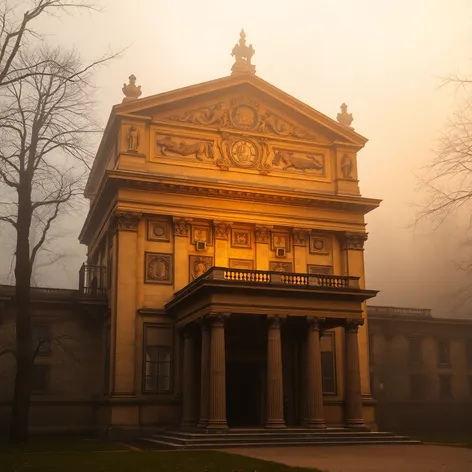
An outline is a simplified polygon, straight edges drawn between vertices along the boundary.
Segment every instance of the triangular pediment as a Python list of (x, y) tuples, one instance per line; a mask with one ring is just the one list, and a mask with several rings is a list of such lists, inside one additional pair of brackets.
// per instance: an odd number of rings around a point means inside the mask
[(124, 103), (115, 107), (114, 112), (121, 114), (132, 114), (150, 117), (154, 120), (196, 127), (213, 128), (219, 130), (225, 129), (298, 140), (305, 140), (325, 144), (337, 142), (360, 148), (368, 141), (351, 128), (342, 125), (258, 77), (251, 74), (243, 75), (231, 76)]

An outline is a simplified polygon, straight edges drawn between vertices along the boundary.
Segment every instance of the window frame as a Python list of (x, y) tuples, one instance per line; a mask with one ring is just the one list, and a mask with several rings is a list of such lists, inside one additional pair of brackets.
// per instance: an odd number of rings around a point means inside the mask
[[(31, 394), (48, 394), (51, 389), (51, 365), (47, 364), (33, 364), (31, 374)], [(45, 380), (46, 385), (44, 389), (39, 389), (35, 388), (34, 381), (35, 376), (34, 371), (36, 369), (45, 369), (46, 375), (46, 382)]]
[[(45, 321), (34, 321), (31, 326), (31, 334), (32, 342), (34, 343), (33, 348), (36, 353), (36, 357), (47, 357), (52, 355), (52, 324)], [(43, 328), (45, 327), (48, 333), (47, 338), (42, 338), (46, 340), (42, 344), (38, 350), (38, 345), (41, 339), (38, 335), (38, 327)], [(41, 349), (45, 347), (47, 349)]]
[[(423, 365), (424, 361), (422, 346), (423, 346), (423, 338), (420, 336), (412, 336), (408, 338), (408, 363), (411, 365)], [(417, 359), (412, 357), (412, 346), (414, 342), (419, 344), (419, 358)]]
[[(441, 339), (441, 338), (436, 340), (437, 358), (438, 367), (439, 366), (451, 366), (451, 343), (449, 339)], [(440, 348), (442, 345), (446, 347), (447, 357), (447, 359), (443, 360), (441, 358), (440, 352), (443, 352)]]

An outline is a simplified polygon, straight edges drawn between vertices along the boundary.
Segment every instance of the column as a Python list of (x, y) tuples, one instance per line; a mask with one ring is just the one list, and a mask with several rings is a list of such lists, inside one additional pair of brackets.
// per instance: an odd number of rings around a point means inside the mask
[(202, 428), (206, 427), (209, 419), (209, 400), (210, 378), (210, 327), (207, 319), (202, 319), (200, 323), (201, 329), (201, 368), (200, 391), (200, 417), (198, 427)]
[(191, 332), (187, 329), (184, 331), (183, 354), (183, 378), (182, 393), (183, 397), (182, 402), (182, 408), (181, 427), (195, 427), (197, 422), (197, 417), (195, 397), (196, 397), (195, 384), (195, 370), (194, 339)]
[(114, 349), (112, 360), (113, 395), (136, 395), (135, 377), (136, 373), (136, 317), (137, 271), (138, 259), (144, 257), (144, 253), (137, 253), (138, 241), (138, 229), (142, 213), (115, 211), (114, 222), (116, 233), (114, 247), (114, 273), (112, 274), (114, 291), (112, 298), (112, 345)]
[(269, 323), (268, 329), (267, 374), (267, 409), (266, 428), (286, 428), (283, 413), (283, 384), (282, 361), (281, 332), (281, 318), (277, 317), (267, 319)]
[(306, 371), (306, 396), (307, 400), (306, 413), (307, 411), (305, 422), (308, 427), (313, 428), (322, 429), (326, 428), (324, 417), (322, 382), (322, 368), (321, 357), (320, 334), (320, 327), (321, 320), (314, 318), (308, 318), (307, 348)]
[(358, 334), (358, 327), (363, 324), (363, 320), (355, 320), (353, 321), (346, 321), (345, 328), (345, 377), (346, 381), (345, 390), (345, 409), (346, 427), (358, 429), (367, 429), (363, 417), (363, 412), (359, 363)]
[(225, 352), (225, 338), (224, 323), (227, 316), (220, 314), (212, 318), (211, 331), (210, 354), (210, 380), (209, 403), (209, 417), (207, 425), (207, 429), (227, 429), (226, 412), (226, 403)]

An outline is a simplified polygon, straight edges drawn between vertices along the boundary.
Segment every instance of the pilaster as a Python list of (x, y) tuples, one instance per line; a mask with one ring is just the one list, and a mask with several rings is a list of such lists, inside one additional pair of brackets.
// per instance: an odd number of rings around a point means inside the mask
[(211, 336), (209, 320), (205, 318), (200, 321), (201, 333), (201, 366), (200, 373), (201, 371), (200, 388), (200, 410), (198, 427), (203, 428), (207, 426), (209, 418), (209, 412), (210, 400), (209, 396), (210, 390), (210, 358)]

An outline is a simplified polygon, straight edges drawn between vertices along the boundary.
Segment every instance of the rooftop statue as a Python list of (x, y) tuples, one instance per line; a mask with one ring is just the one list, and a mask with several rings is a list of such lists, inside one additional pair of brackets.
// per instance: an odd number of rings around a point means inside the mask
[(240, 33), (240, 38), (238, 43), (233, 47), (232, 54), (235, 58), (235, 62), (232, 67), (232, 74), (244, 73), (248, 73), (255, 74), (255, 66), (251, 64), (251, 59), (255, 52), (252, 44), (248, 46), (246, 44), (246, 34), (243, 28)]

